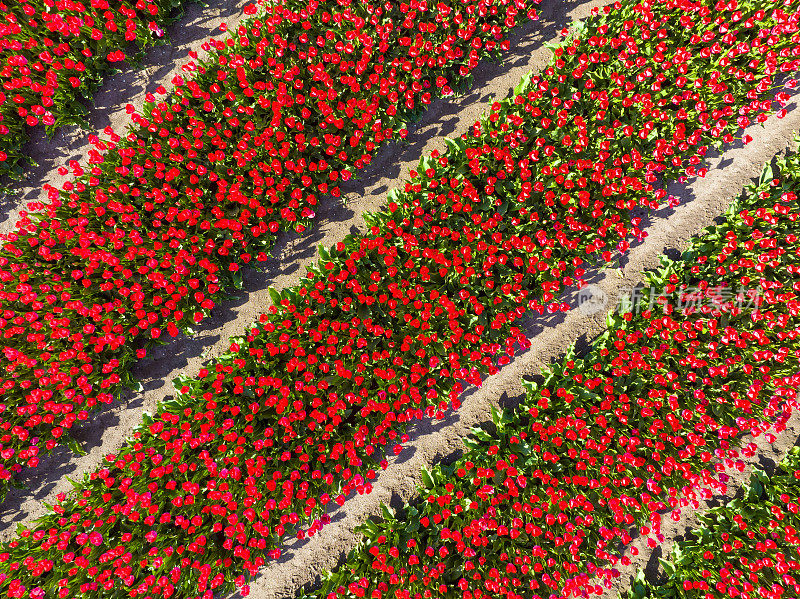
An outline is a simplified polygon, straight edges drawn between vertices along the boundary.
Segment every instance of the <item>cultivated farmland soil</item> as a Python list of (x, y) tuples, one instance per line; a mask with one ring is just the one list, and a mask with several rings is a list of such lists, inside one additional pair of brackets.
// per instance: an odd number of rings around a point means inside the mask
[[(268, 286), (282, 289), (296, 284), (317, 256), (317, 245), (331, 245), (352, 231), (365, 229), (362, 213), (381, 208), (390, 189), (400, 186), (421, 156), (445, 147), (444, 138), (460, 135), (496, 100), (506, 97), (526, 72), (542, 70), (551, 56), (542, 44), (560, 39), (558, 31), (605, 2), (564, 2), (544, 0), (537, 10), (541, 18), (516, 30), (510, 51), (499, 64), (482, 62), (475, 71), (475, 87), (460, 98), (435, 101), (404, 143), (392, 143), (382, 148), (358, 180), (344, 184), (342, 199), (327, 198), (318, 211), (316, 226), (304, 235), (282, 236), (262, 270), (246, 270), (243, 291), (218, 307), (193, 338), (181, 336), (151, 351), (134, 372), (144, 385), (143, 392), (127, 394), (74, 432), (88, 453), (78, 458), (62, 448), (22, 475), (28, 489), (12, 489), (0, 509), (0, 539), (9, 540), (19, 523), (27, 523), (47, 512), (42, 502), (54, 502), (56, 494), (72, 490), (67, 476), (77, 481), (98, 467), (106, 454), (116, 453), (141, 420), (142, 411), (154, 412), (158, 403), (171, 397), (173, 378), (181, 374), (195, 376), (203, 362), (227, 351), (230, 336), (239, 334), (269, 306)], [(343, 507), (331, 511), (332, 522), (313, 538), (288, 543), (282, 559), (265, 567), (251, 585), (251, 599), (292, 598), (300, 586), (314, 583), (322, 570), (336, 566), (358, 539), (352, 529), (367, 518), (380, 513), (380, 502), (397, 506), (414, 496), (421, 468), (463, 450), (462, 440), (473, 426), (489, 419), (492, 405), (514, 405), (522, 396), (521, 376), (537, 376), (544, 365), (561, 355), (574, 340), (584, 346), (605, 328), (605, 310), (589, 316), (576, 307), (568, 313), (528, 319), (526, 328), (533, 345), (495, 375), (486, 378), (481, 389), (470, 388), (462, 395), (462, 407), (437, 421), (421, 421), (410, 431), (411, 439), (375, 482), (372, 494), (350, 497)], [(745, 147), (734, 145), (721, 155), (709, 155), (707, 177), (667, 186), (670, 194), (680, 199), (680, 205), (650, 214), (646, 240), (633, 246), (621, 263), (621, 275), (613, 270), (591, 274), (587, 278), (607, 295), (609, 309), (640, 280), (641, 270), (656, 267), (664, 251), (681, 251), (690, 237), (713, 222), (772, 157), (788, 148), (800, 126), (799, 93), (792, 95), (785, 118), (770, 117), (763, 126), (751, 126), (747, 131), (754, 140)], [(124, 129), (127, 102), (140, 110), (145, 92), (169, 83), (185, 61), (188, 48), (198, 50), (223, 20), (234, 27), (246, 2), (210, 1), (210, 8), (190, 4), (183, 19), (169, 31), (175, 45), (151, 49), (141, 70), (131, 70), (109, 80), (97, 97), (97, 108), (91, 114), (93, 128), (100, 131), (109, 124), (120, 134)], [(70, 159), (79, 159), (87, 149), (87, 132), (63, 129), (53, 140), (34, 139), (27, 150), (41, 163), (20, 193), (25, 202), (44, 198), (40, 190), (45, 182), (59, 187), (64, 179), (54, 170)], [(681, 522), (664, 521), (665, 544), (651, 551), (640, 538), (640, 553), (631, 566), (620, 569), (620, 578), (603, 596), (610, 599), (626, 589), (637, 565), (645, 566), (651, 557), (668, 556), (673, 538), (695, 523), (693, 510), (684, 510)], [(758, 437), (759, 451), (751, 461), (779, 461), (800, 435), (800, 418), (796, 414), (772, 445)], [(0, 231), (11, 231), (20, 207), (10, 202), (0, 206)], [(749, 476), (749, 472), (730, 472), (729, 494), (733, 494)], [(564, 300), (578, 305), (574, 294)]]

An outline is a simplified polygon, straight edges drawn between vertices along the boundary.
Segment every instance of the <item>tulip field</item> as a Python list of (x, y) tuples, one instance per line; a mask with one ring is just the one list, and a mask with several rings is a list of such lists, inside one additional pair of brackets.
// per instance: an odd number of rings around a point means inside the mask
[[(692, 538), (678, 544), (671, 559), (661, 562), (669, 578), (656, 585), (651, 584), (640, 575), (627, 594), (627, 599), (691, 596), (702, 597), (711, 592), (712, 596), (734, 596), (757, 591), (763, 596), (781, 596), (779, 591), (798, 593), (798, 547), (800, 540), (797, 536), (799, 523), (797, 515), (800, 508), (797, 503), (800, 474), (800, 447), (795, 446), (776, 472), (771, 476), (760, 470), (756, 471), (743, 496), (726, 505), (711, 509), (701, 516), (702, 526), (691, 531)], [(768, 580), (771, 584), (769, 590), (765, 587)]]
[[(800, 306), (796, 294), (800, 286), (800, 223), (797, 200), (800, 189), (800, 162), (795, 155), (776, 178), (752, 190), (731, 208), (722, 224), (697, 237), (679, 262), (665, 259), (660, 270), (646, 275), (641, 309), (610, 316), (608, 329), (582, 358), (569, 351), (563, 363), (551, 368), (542, 384), (526, 384), (528, 396), (515, 412), (495, 412), (491, 430), (476, 430), (464, 455), (453, 464), (425, 473), (417, 501), (379, 523), (364, 523), (364, 543), (351, 553), (343, 567), (329, 576), (315, 597), (398, 596), (451, 596), (456, 589), (470, 596), (546, 597), (553, 593), (594, 592), (598, 577), (611, 576), (608, 565), (631, 559), (616, 548), (631, 542), (631, 528), (656, 536), (660, 534), (662, 511), (721, 486), (711, 460), (738, 458), (736, 438), (797, 407), (800, 384)], [(759, 300), (740, 304), (724, 291), (758, 278), (765, 292)], [(705, 304), (685, 298), (681, 309), (668, 300), (672, 293), (688, 294), (690, 289), (713, 300)], [(706, 570), (723, 567), (724, 554), (702, 553)], [(798, 537), (787, 532), (785, 553), (798, 557)], [(798, 583), (785, 583), (784, 591), (800, 590)], [(787, 493), (796, 493), (797, 481), (792, 477)], [(739, 350), (733, 356), (724, 350), (732, 345)]]
[[(130, 384), (130, 367), (154, 341), (190, 328), (208, 314), (221, 290), (241, 284), (241, 268), (251, 261), (265, 261), (279, 231), (309, 227), (320, 193), (339, 194), (337, 180), (370, 161), (370, 151), (392, 133), (399, 112), (430, 101), (429, 87), (457, 63), (455, 78), (478, 62), (478, 48), (499, 49), (500, 25), (466, 25), (470, 42), (449, 34), (437, 42), (435, 60), (425, 41), (397, 35), (391, 13), (362, 4), (364, 18), (344, 6), (332, 16), (320, 7), (304, 18), (313, 18), (327, 35), (309, 38), (309, 23), (285, 5), (274, 5), (266, 24), (255, 17), (210, 56), (215, 69), (196, 64), (197, 76), (175, 89), (176, 102), (149, 104), (147, 117), (133, 113), (135, 132), (97, 143), (87, 164), (72, 163), (76, 178), (59, 190), (50, 188), (50, 202), (25, 218), (0, 253), (3, 278), (5, 357), (10, 368), (3, 373), (2, 426), (12, 434), (0, 437), (0, 486), (24, 466), (36, 467), (38, 451), (52, 449), (76, 421), (85, 420), (91, 407), (110, 402), (123, 385)], [(249, 36), (261, 36), (261, 27), (283, 32), (287, 50), (266, 37), (259, 47)], [(487, 14), (487, 23), (513, 23), (518, 10), (510, 3), (501, 15)], [(359, 48), (358, 61), (333, 62), (318, 46), (351, 55)], [(304, 60), (306, 84), (298, 74), (300, 67), (277, 62), (287, 52), (286, 62)], [(341, 40), (324, 24), (332, 19), (342, 23)], [(426, 15), (433, 27), (445, 17), (434, 11)], [(446, 20), (457, 30), (464, 16), (459, 13)], [(421, 71), (423, 55), (434, 72)], [(349, 70), (367, 75), (363, 84)], [(475, 12), (475, 6), (465, 4), (464, 13)], [(382, 76), (385, 63), (394, 65)]]
[[(318, 249), (319, 257), (290, 287), (273, 289), (257, 320), (227, 341), (227, 352), (174, 379), (174, 389), (116, 450), (52, 500), (44, 517), (22, 522), (0, 545), (0, 598), (72, 599), (273, 597), (255, 584), (266, 566), (293, 567), (291, 546), (324, 535), (357, 495), (370, 495), (415, 441), (418, 424), (458, 416), (465, 392), (496, 376), (533, 346), (525, 321), (571, 312), (569, 296), (627, 259), (678, 203), (668, 186), (708, 175), (710, 156), (749, 148), (752, 128), (789, 115), (800, 62), (800, 0), (618, 0), (561, 30), (547, 66), (524, 75), (508, 96), (497, 96), (477, 121), (445, 138), (443, 149), (425, 152), (380, 209), (359, 214), (366, 226)], [(538, 378), (522, 381), (525, 393), (518, 406), (492, 407), (452, 459), (427, 464), (414, 495), (347, 531), (339, 565), (279, 591), (288, 598), (585, 598), (617, 589), (624, 597), (765, 598), (800, 596), (800, 454), (795, 447), (773, 468), (757, 465), (741, 489), (723, 468), (745, 474), (759, 442), (798, 435), (791, 419), (800, 406), (800, 137), (784, 154), (758, 166), (762, 176), (728, 200), (729, 208), (654, 269), (636, 273), (641, 285), (620, 305), (605, 306), (602, 332), (581, 345), (567, 344)], [(534, 28), (549, 0), (257, 1), (224, 37), (203, 43), (170, 89), (148, 95), (142, 110), (128, 104), (129, 127), (91, 136), (88, 154), (57, 169), (70, 178), (58, 187), (49, 184), (0, 243), (0, 505), (57, 450), (84, 453), (73, 433), (140, 388), (135, 373), (154, 348), (192, 336), (253, 269), (276, 260), (275, 249), (289, 234), (306, 244), (318, 225), (316, 212), (339, 199), (382, 149), (407, 137), (429, 108), (468, 91), (480, 61), (504, 59), (520, 23)], [(91, 95), (117, 66), (134, 63), (154, 43), (169, 43), (168, 27), (182, 18), (180, 0), (3, 0), (0, 109), (0, 187), (12, 203), (25, 171), (25, 141), (33, 127), (73, 127), (91, 110)], [(656, 571), (633, 571), (641, 552), (663, 549)], [(677, 537), (682, 508), (700, 518)]]

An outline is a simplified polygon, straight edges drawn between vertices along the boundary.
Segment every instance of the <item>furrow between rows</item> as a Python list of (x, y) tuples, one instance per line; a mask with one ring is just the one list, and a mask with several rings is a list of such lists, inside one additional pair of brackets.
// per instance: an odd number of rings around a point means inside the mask
[(184, 16), (167, 28), (170, 43), (149, 48), (138, 65), (122, 65), (120, 73), (105, 78), (101, 87), (94, 96), (94, 103), (87, 116), (88, 131), (72, 124), (59, 128), (50, 139), (41, 127), (32, 129), (30, 139), (23, 148), (23, 154), (33, 159), (39, 166), (28, 167), (25, 181), (9, 183), (15, 193), (0, 198), (0, 234), (13, 232), (20, 216), (29, 202), (47, 202), (46, 183), (58, 188), (73, 175), (60, 175), (57, 170), (72, 160), (83, 161), (92, 147), (89, 141), (89, 135), (102, 135), (103, 130), (109, 127), (119, 133), (124, 132), (131, 121), (125, 107), (130, 104), (141, 113), (147, 93), (155, 94), (159, 85), (171, 91), (173, 77), (183, 73), (182, 67), (189, 62), (188, 51), (197, 51), (200, 57), (206, 54), (200, 47), (210, 36), (218, 37), (222, 32), (219, 25), (223, 22), (233, 28), (243, 17), (242, 8), (253, 0), (206, 0), (186, 4)]

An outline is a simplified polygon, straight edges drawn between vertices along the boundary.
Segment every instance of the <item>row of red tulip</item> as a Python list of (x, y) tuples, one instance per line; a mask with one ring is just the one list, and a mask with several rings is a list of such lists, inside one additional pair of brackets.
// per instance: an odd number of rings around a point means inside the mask
[[(424, 474), (418, 498), (395, 514), (386, 509), (383, 520), (362, 525), (363, 539), (337, 571), (323, 575), (323, 587), (301, 595), (308, 599), (396, 598), (401, 599), (506, 597), (510, 599), (601, 595), (638, 550), (631, 542), (635, 536), (647, 537), (651, 549), (663, 542), (662, 517), (680, 518), (681, 512), (727, 487), (723, 467), (744, 470), (743, 456), (752, 456), (753, 442), (745, 445), (741, 437), (748, 432), (775, 440), (769, 428), (781, 431), (798, 403), (800, 346), (800, 159), (796, 154), (734, 205), (722, 223), (697, 236), (680, 261), (664, 260), (658, 272), (648, 273), (636, 303), (609, 318), (609, 327), (581, 358), (571, 349), (562, 363), (549, 368), (541, 384), (525, 383), (527, 394), (518, 410), (494, 413), (494, 426), (476, 429), (465, 453), (455, 463)], [(798, 472), (784, 479), (792, 488), (775, 487), (759, 508), (741, 511), (721, 508), (711, 515), (725, 517), (681, 558), (667, 586), (635, 589), (629, 599), (667, 597), (714, 599), (727, 596), (777, 599), (800, 588), (795, 576), (779, 576), (798, 564)]]
[(800, 446), (794, 446), (770, 477), (761, 467), (757, 466), (749, 484), (744, 490), (743, 496), (700, 515), (700, 526), (674, 545), (671, 559), (660, 559), (666, 579), (657, 584), (650, 583), (640, 571), (625, 599), (679, 598), (684, 599), (713, 599), (759, 597), (778, 599), (792, 592), (800, 594), (800, 536), (800, 516)]

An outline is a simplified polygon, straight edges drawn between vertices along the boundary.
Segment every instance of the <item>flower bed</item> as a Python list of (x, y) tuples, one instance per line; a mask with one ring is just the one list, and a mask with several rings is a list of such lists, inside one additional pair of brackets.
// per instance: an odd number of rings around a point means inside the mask
[(753, 596), (775, 599), (792, 592), (800, 594), (800, 539), (797, 534), (800, 529), (799, 505), (800, 491), (800, 447), (795, 445), (771, 477), (757, 466), (743, 497), (735, 499), (724, 506), (716, 507), (699, 516), (701, 526), (690, 531), (690, 537), (675, 543), (671, 560), (659, 559), (667, 577), (661, 584), (648, 583), (641, 571), (626, 595), (627, 599), (674, 598), (708, 599)]
[[(730, 208), (723, 223), (698, 236), (680, 261), (663, 260), (660, 270), (647, 274), (638, 303), (609, 316), (609, 327), (582, 358), (569, 351), (562, 364), (551, 367), (540, 384), (525, 382), (527, 396), (518, 410), (493, 413), (494, 426), (476, 430), (465, 454), (453, 464), (424, 472), (418, 500), (395, 515), (385, 508), (382, 522), (366, 522), (361, 528), (364, 537), (337, 572), (325, 575), (323, 587), (302, 597), (393, 597), (418, 599), (424, 597), (542, 597), (602, 594), (600, 583), (619, 575), (612, 566), (630, 563), (626, 547), (637, 533), (649, 536), (650, 547), (663, 540), (660, 523), (665, 509), (677, 520), (682, 509), (726, 486), (717, 478), (714, 458), (731, 467), (745, 468), (738, 456), (752, 451), (752, 446), (736, 449), (742, 433), (762, 434), (776, 418), (779, 432), (798, 402), (800, 343), (800, 207), (800, 161), (797, 154)], [(741, 288), (758, 290), (761, 297), (751, 297)]]
[[(356, 169), (397, 122), (394, 84), (414, 92), (415, 70), (381, 73), (386, 62), (404, 64), (393, 52), (418, 53), (418, 46), (389, 45), (370, 63), (380, 93), (364, 93), (378, 102), (355, 110), (357, 93), (346, 87), (336, 108), (319, 98), (305, 101), (316, 109), (298, 108), (279, 79), (283, 62), (266, 68), (258, 52), (286, 54), (280, 45), (255, 44), (247, 33), (260, 34), (255, 18), (234, 37), (233, 47), (221, 42), (207, 66), (195, 65), (198, 77), (178, 88), (180, 103), (151, 105), (140, 130), (124, 143), (109, 142), (106, 155), (93, 154), (89, 170), (64, 186), (41, 215), (28, 219), (0, 253), (4, 373), (0, 476), (3, 486), (23, 465), (36, 466), (41, 449), (50, 450), (95, 404), (110, 402), (123, 384), (131, 384), (130, 367), (154, 339), (186, 329), (210, 310), (221, 288), (240, 282), (240, 265), (266, 256), (280, 227), (309, 225), (317, 193), (338, 192), (335, 182), (345, 165), (324, 151), (330, 160), (315, 158), (310, 131), (347, 122), (368, 134), (347, 147)], [(723, 56), (713, 29), (681, 39), (673, 36), (634, 51), (637, 29), (594, 35), (565, 47), (545, 76), (527, 83), (519, 104), (506, 102), (465, 140), (457, 141), (450, 158), (458, 165), (430, 164), (436, 179), (467, 177), (463, 193), (478, 195), (484, 224), (493, 217), (492, 202), (507, 203), (509, 223), (540, 215), (561, 230), (531, 229), (529, 238), (542, 248), (536, 263), (550, 303), (568, 269), (578, 265), (588, 253), (608, 257), (616, 244), (626, 248), (628, 207), (656, 204), (660, 196), (649, 187), (660, 168), (664, 177), (697, 172), (706, 141), (733, 140), (732, 132), (768, 107), (761, 99), (777, 70), (795, 67), (796, 24), (781, 12), (754, 11), (724, 36), (743, 40)], [(367, 25), (355, 11), (362, 9), (386, 38), (394, 13), (377, 15), (378, 8), (360, 2), (357, 8), (343, 7), (333, 15), (311, 4), (314, 20), (340, 22), (340, 32), (316, 39), (334, 49)], [(479, 2), (475, 22), (452, 17), (470, 43), (488, 47), (494, 33), (477, 24), (511, 19), (512, 4), (496, 15)], [(298, 13), (274, 6), (271, 27), (283, 28), (286, 39), (307, 34)], [(641, 61), (671, 61), (676, 87)], [(320, 65), (312, 60), (303, 85), (319, 97)], [(272, 92), (244, 86), (251, 68), (268, 77)], [(467, 72), (478, 56), (471, 51), (466, 65), (457, 57), (455, 40), (443, 58)], [(717, 13), (702, 15), (672, 9), (668, 19), (715, 20)], [(444, 19), (438, 8), (429, 17), (403, 22), (432, 28)], [(420, 209), (439, 219), (438, 199), (428, 199), (419, 193)], [(438, 183), (423, 173), (411, 186), (432, 193)], [(272, 122), (291, 99), (293, 114)], [(310, 57), (308, 44), (295, 45), (291, 52)], [(738, 17), (741, 9), (720, 11), (719, 18)], [(609, 75), (612, 83), (604, 92), (594, 88)], [(688, 83), (695, 72), (708, 75), (702, 82)], [(252, 93), (253, 105), (232, 106)], [(425, 91), (405, 102), (425, 101)], [(594, 242), (570, 248), (578, 238)], [(732, 121), (738, 105), (745, 114)], [(250, 136), (258, 120), (260, 135)], [(255, 51), (254, 62), (241, 61)]]
[[(508, 45), (503, 35), (518, 22), (536, 15), (525, 0), (471, 0), (452, 7), (421, 2), (373, 4), (344, 0), (329, 4), (290, 2), (264, 7), (265, 14), (249, 18), (228, 41), (218, 41), (206, 62), (188, 65), (193, 78), (178, 83), (172, 103), (147, 104), (146, 116), (133, 115), (138, 128), (123, 140), (97, 141), (86, 168), (72, 164), (76, 177), (59, 192), (50, 188), (50, 204), (25, 217), (0, 251), (0, 327), (4, 339), (0, 407), (0, 493), (15, 471), (38, 464), (38, 453), (68, 439), (67, 430), (99, 403), (110, 403), (123, 385), (131, 385), (130, 367), (156, 339), (184, 331), (207, 315), (223, 288), (241, 284), (240, 265), (266, 258), (280, 229), (309, 226), (318, 193), (338, 193), (337, 178), (369, 162), (371, 154), (415, 108), (428, 103), (434, 90), (448, 91), (447, 80), (463, 79), (484, 55), (495, 55)], [(429, 34), (408, 36), (416, 28)]]
[[(699, 165), (704, 140), (730, 141), (737, 126), (725, 117), (732, 106), (707, 114), (708, 103), (723, 101), (715, 90), (725, 84), (735, 100), (770, 85), (743, 70), (761, 68), (761, 39), (789, 50), (768, 63), (770, 72), (790, 63), (795, 41), (754, 29), (757, 18), (784, 21), (783, 13), (762, 11), (757, 6), (719, 8), (667, 2), (626, 8), (592, 19), (583, 38), (570, 40), (545, 75), (524, 81), (514, 98), (495, 105), (491, 114), (440, 155), (425, 158), (403, 192), (392, 192), (387, 210), (367, 217), (370, 234), (349, 237), (327, 251), (303, 284), (274, 296), (275, 306), (240, 339), (233, 339), (230, 353), (201, 371), (199, 378), (179, 381), (180, 392), (145, 423), (122, 452), (80, 484), (78, 494), (63, 497), (50, 515), (8, 548), (5, 564), (23, 563), (1, 584), (19, 594), (114, 596), (118, 593), (207, 597), (245, 583), (244, 570), (253, 575), (268, 557), (276, 557), (287, 533), (314, 534), (324, 522), (325, 506), (355, 490), (367, 492), (387, 443), (402, 441), (407, 421), (445, 410), (448, 396), (456, 407), (463, 380), (475, 383), (507, 362), (516, 345), (528, 342), (513, 323), (527, 310), (562, 309), (557, 299), (562, 287), (582, 277), (585, 258), (608, 260), (639, 230), (630, 208), (657, 205), (665, 194), (652, 188), (657, 173), (674, 178)], [(602, 35), (623, 68), (630, 56), (612, 47), (630, 35), (649, 35), (678, 30), (686, 37), (666, 36), (647, 51), (712, 84), (681, 95), (674, 120), (659, 118), (667, 97), (652, 99), (658, 76), (645, 65), (616, 74), (603, 93), (596, 89), (612, 55), (598, 51), (595, 62), (574, 49), (599, 43)], [(711, 75), (719, 68), (706, 57), (717, 42), (680, 22), (720, 19), (727, 31), (750, 40), (748, 53), (717, 56), (730, 80)], [(131, 539), (137, 538), (136, 555), (128, 553)], [(796, 26), (789, 20), (779, 28), (790, 32)], [(582, 86), (581, 96), (562, 83)], [(757, 114), (768, 107), (752, 104)]]
[[(45, 126), (50, 133), (60, 125), (82, 123), (85, 110), (79, 99), (89, 99), (106, 74), (115, 69), (115, 64), (127, 59), (126, 52), (133, 48), (137, 54), (162, 37), (171, 12), (181, 6), (181, 0), (96, 1), (46, 0), (13, 0), (0, 5), (5, 20), (0, 26), (0, 165), (0, 177), (23, 178), (26, 160), (21, 152), (29, 127)], [(0, 192), (10, 192), (1, 185)]]

